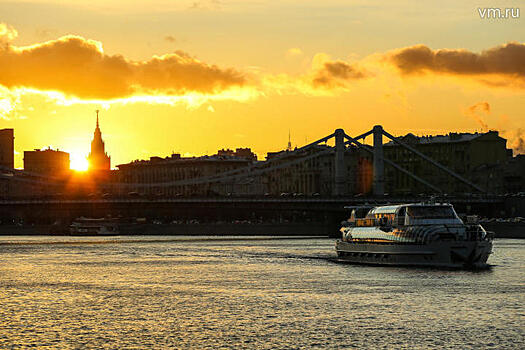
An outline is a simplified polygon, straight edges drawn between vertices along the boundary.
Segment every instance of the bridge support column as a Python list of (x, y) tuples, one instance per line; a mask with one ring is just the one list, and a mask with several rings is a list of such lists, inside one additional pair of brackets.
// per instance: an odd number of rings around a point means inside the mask
[(384, 196), (384, 161), (383, 144), (382, 140), (383, 136), (383, 129), (381, 125), (376, 125), (373, 129), (373, 194), (376, 196)]
[(335, 178), (335, 182), (333, 192), (334, 195), (339, 196), (344, 195), (345, 193), (346, 178), (345, 173), (346, 172), (344, 159), (345, 147), (345, 139), (344, 141), (345, 134), (343, 129), (336, 129), (334, 134), (335, 136)]

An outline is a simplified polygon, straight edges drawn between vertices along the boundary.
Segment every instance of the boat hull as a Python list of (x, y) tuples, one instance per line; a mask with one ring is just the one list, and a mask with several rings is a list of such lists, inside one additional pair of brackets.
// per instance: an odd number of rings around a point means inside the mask
[(336, 249), (339, 259), (347, 262), (363, 264), (404, 266), (421, 266), (451, 268), (480, 268), (487, 267), (487, 260), (492, 251), (492, 241), (440, 241), (424, 244), (369, 243), (347, 242), (338, 240), (336, 243)]

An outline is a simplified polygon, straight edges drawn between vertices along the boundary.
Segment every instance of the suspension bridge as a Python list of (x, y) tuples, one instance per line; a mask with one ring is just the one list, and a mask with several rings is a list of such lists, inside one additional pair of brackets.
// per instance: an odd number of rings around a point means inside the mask
[[(437, 170), (441, 171), (453, 181), (460, 182), (480, 195), (468, 198), (448, 196), (446, 200), (460, 206), (460, 211), (484, 213), (491, 212), (502, 206), (502, 200), (496, 197), (487, 196), (482, 188), (384, 130), (382, 126), (376, 125), (371, 130), (354, 137), (347, 135), (343, 129), (337, 129), (331, 134), (289, 152), (282, 152), (263, 162), (255, 162), (247, 166), (207, 176), (200, 176), (173, 181), (151, 182), (100, 182), (96, 185), (104, 192), (112, 193), (145, 192), (160, 188), (202, 185), (217, 183), (231, 183), (256, 178), (283, 168), (288, 168), (315, 158), (328, 155), (333, 156), (333, 183), (331, 196), (280, 198), (263, 196), (248, 198), (211, 198), (207, 197), (193, 198), (152, 198), (143, 196), (138, 198), (121, 197), (103, 198), (79, 198), (73, 199), (53, 197), (39, 198), (14, 198), (5, 196), (0, 201), (4, 221), (19, 217), (35, 220), (47, 217), (104, 216), (104, 215), (185, 217), (198, 216), (209, 216), (216, 219), (225, 216), (236, 216), (249, 218), (282, 215), (322, 218), (341, 216), (345, 205), (353, 204), (374, 203), (380, 204), (397, 202), (422, 201), (421, 197), (394, 198), (385, 196), (385, 167), (389, 166), (427, 187), (435, 195), (444, 195), (444, 190), (438, 186), (404, 168), (393, 160), (385, 158), (383, 138), (390, 140), (411, 154), (422, 159)], [(345, 162), (345, 153), (349, 147), (355, 147), (372, 156), (372, 190), (369, 196), (358, 198), (345, 192), (347, 180), (347, 168)], [(2, 168), (0, 175), (0, 186), (47, 186), (50, 190), (64, 188), (64, 179), (55, 176), (51, 176), (19, 170)], [(373, 137), (372, 145), (365, 144), (364, 139), (369, 136)], [(317, 147), (333, 140), (334, 147)], [(75, 186), (71, 182), (67, 186)]]

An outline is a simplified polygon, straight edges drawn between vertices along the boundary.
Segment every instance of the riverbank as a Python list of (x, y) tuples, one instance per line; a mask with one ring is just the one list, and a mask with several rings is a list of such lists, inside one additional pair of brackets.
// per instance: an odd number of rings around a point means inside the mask
[[(120, 235), (184, 235), (195, 236), (199, 235), (218, 236), (325, 236), (335, 236), (338, 232), (337, 227), (332, 227), (318, 223), (297, 223), (275, 224), (268, 223), (260, 224), (236, 223), (238, 224), (229, 223), (213, 224), (149, 224), (123, 225), (120, 230)], [(66, 227), (59, 227), (51, 225), (0, 225), (0, 235), (69, 235)]]
[[(337, 225), (327, 225), (320, 223), (285, 223), (281, 224), (271, 223), (222, 223), (218, 224), (208, 223), (200, 224), (148, 224), (128, 225), (121, 228), (120, 235), (179, 235), (200, 236), (204, 235), (215, 236), (318, 236), (337, 237), (339, 233)], [(59, 227), (52, 225), (0, 225), (0, 235), (69, 235), (68, 231), (68, 227)], [(525, 239), (525, 224), (521, 223), (495, 222), (483, 224), (486, 230), (494, 232), (496, 238), (512, 238)]]

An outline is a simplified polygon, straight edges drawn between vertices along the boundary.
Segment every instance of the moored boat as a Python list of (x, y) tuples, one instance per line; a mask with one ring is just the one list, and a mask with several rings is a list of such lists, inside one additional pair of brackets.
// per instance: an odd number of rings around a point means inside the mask
[(464, 223), (457, 215), (452, 205), (445, 203), (416, 203), (374, 207), (353, 207), (351, 216), (341, 227), (341, 239), (336, 242), (336, 249), (339, 259), (356, 263), (387, 265), (405, 265), (459, 268), (471, 268), (487, 266), (487, 260), (492, 251), (492, 235), (476, 222), (470, 222)]
[(75, 219), (69, 227), (70, 233), (72, 235), (96, 236), (103, 235), (119, 235), (119, 220), (116, 218), (92, 218), (80, 217)]

